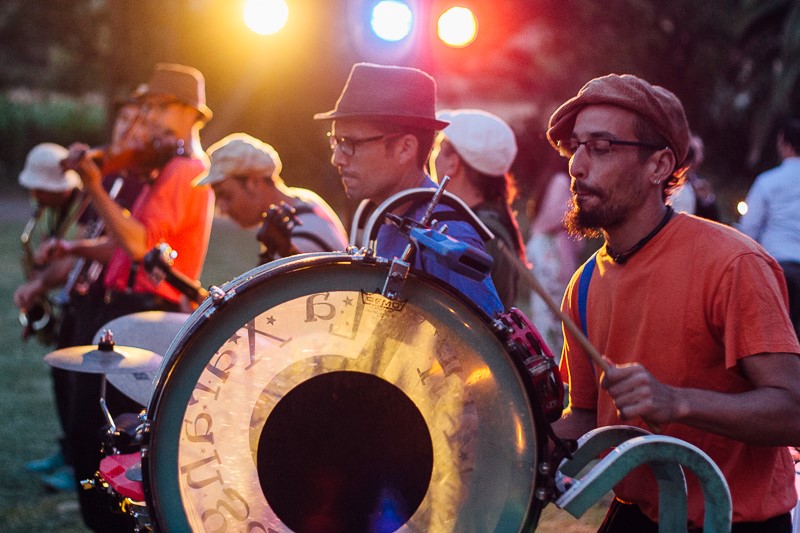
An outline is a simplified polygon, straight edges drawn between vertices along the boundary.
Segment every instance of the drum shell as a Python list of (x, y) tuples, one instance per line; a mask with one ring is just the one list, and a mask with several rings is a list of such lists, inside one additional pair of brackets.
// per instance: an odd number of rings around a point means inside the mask
[[(157, 527), (167, 530), (190, 530), (180, 493), (179, 464), (174, 451), (180, 447), (184, 418), (194, 387), (218, 349), (252, 319), (295, 299), (328, 292), (352, 292), (363, 295), (377, 292), (385, 280), (389, 267), (385, 260), (331, 253), (327, 254), (308, 254), (274, 262), (246, 273), (222, 287), (226, 295), (224, 301), (215, 304), (208, 300), (188, 319), (165, 356), (148, 409), (149, 433), (143, 455), (143, 481), (152, 520)], [(495, 475), (492, 470), (508, 471), (519, 487), (509, 501), (498, 501), (497, 506), (517, 507), (511, 514), (520, 517), (513, 527), (525, 531), (537, 523), (541, 505), (534, 497), (538, 464), (542, 461), (545, 444), (542, 416), (535, 402), (525, 368), (505, 352), (502, 342), (495, 335), (492, 322), (477, 306), (433, 278), (412, 274), (407, 281), (404, 296), (408, 305), (440, 327), (464, 337), (474, 351), (491, 359), (486, 363), (491, 379), (495, 381), (483, 400), (477, 401), (481, 436), (476, 438), (477, 461), (486, 464), (478, 468), (475, 477)], [(510, 435), (515, 441), (506, 465), (495, 465), (490, 458), (496, 435)], [(456, 520), (457, 530), (483, 530), (487, 524), (474, 523), (475, 516)], [(509, 411), (500, 416), (480, 410)], [(496, 406), (487, 399), (489, 395), (497, 395)], [(479, 480), (472, 483), (473, 488), (487, 485)], [(470, 502), (474, 495), (461, 496)], [(428, 426), (436, 434), (440, 428)], [(480, 497), (491, 500), (492, 494)], [(510, 530), (507, 523), (501, 529)]]

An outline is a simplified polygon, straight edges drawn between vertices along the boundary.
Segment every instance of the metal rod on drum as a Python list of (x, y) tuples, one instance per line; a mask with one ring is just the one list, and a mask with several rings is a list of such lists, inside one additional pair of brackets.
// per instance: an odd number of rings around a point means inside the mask
[[(564, 325), (590, 357), (600, 368), (604, 372), (608, 371), (610, 366), (574, 321), (561, 310), (560, 305), (556, 304), (542, 286), (538, 279), (530, 269), (507, 247), (503, 241), (498, 239), (498, 248), (511, 262), (529, 285), (544, 302), (550, 311), (560, 319)], [(653, 433), (660, 433), (661, 429), (659, 425), (643, 419)]]

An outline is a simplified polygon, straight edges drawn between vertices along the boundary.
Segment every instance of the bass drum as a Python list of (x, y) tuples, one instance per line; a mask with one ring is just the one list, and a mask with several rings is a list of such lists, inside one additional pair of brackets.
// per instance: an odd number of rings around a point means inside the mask
[(165, 355), (148, 408), (148, 430), (143, 449), (143, 480), (147, 506), (158, 531), (358, 532), (530, 531), (535, 528), (543, 504), (535, 497), (537, 469), (545, 453), (544, 425), (523, 367), (508, 355), (493, 329), (491, 320), (476, 306), (431, 277), (410, 273), (398, 302), (379, 295), (388, 273), (387, 260), (337, 253), (296, 255), (255, 269), (222, 286), (226, 297), (206, 300), (188, 320)]

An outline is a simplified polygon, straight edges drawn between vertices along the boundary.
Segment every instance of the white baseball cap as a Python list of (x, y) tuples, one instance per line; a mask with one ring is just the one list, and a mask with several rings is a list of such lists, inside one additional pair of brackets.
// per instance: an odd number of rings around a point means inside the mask
[(228, 176), (235, 175), (242, 175), (249, 176), (255, 174), (272, 177), (280, 174), (283, 165), (277, 152), (272, 146), (244, 133), (235, 133), (227, 136), (209, 147), (210, 167), (207, 173), (195, 181), (195, 185), (209, 185), (221, 182)]
[(60, 162), (68, 156), (68, 150), (64, 147), (54, 143), (42, 143), (33, 147), (27, 155), (25, 164), (18, 178), (19, 184), (29, 190), (41, 190), (51, 192), (65, 192), (83, 186), (80, 177), (74, 170), (63, 170)]
[(470, 166), (481, 173), (493, 176), (504, 176), (510, 169), (517, 153), (517, 145), (514, 133), (508, 124), (496, 115), (482, 110), (474, 109), (457, 109), (438, 112), (436, 118), (451, 123), (441, 132), (452, 145), (461, 158)]

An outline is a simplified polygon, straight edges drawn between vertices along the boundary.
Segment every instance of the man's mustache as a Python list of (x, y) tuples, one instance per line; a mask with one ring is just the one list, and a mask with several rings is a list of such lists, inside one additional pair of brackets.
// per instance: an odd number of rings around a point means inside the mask
[(570, 189), (573, 195), (582, 194), (591, 194), (600, 197), (604, 196), (602, 190), (589, 186), (579, 182), (577, 182), (572, 185)]

